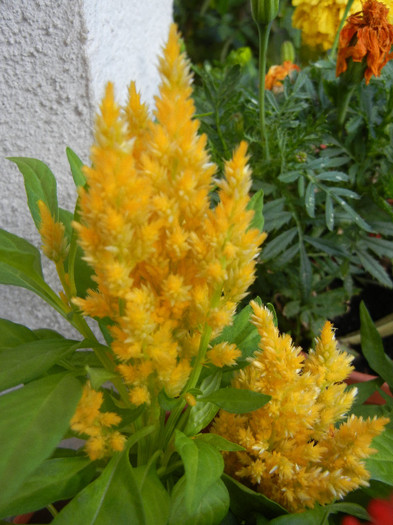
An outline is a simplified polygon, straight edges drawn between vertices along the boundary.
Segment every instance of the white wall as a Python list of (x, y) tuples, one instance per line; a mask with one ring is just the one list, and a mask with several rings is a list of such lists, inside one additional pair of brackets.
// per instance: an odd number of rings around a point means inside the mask
[[(144, 100), (151, 105), (158, 81), (156, 66), (157, 55), (166, 38), (169, 25), (172, 20), (172, 0), (0, 0), (0, 227), (20, 236), (39, 246), (40, 240), (28, 211), (22, 177), (14, 165), (4, 158), (8, 156), (30, 156), (46, 162), (55, 174), (58, 181), (59, 206), (72, 210), (75, 199), (75, 193), (65, 154), (66, 145), (71, 147), (84, 161), (88, 162), (93, 118), (107, 80), (114, 82), (119, 101), (124, 103), (128, 82), (135, 80)], [(24, 289), (0, 285), (0, 316), (33, 328), (50, 327), (71, 334), (62, 318), (45, 305), (43, 301)], [(56, 286), (56, 276), (50, 264), (44, 264), (44, 272), (50, 284)]]

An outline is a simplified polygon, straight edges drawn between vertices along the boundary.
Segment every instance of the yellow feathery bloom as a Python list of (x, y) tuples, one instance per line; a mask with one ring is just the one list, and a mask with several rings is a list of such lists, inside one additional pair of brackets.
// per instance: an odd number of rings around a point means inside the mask
[[(305, 44), (311, 47), (320, 47), (324, 50), (328, 50), (333, 45), (334, 39), (345, 10), (347, 0), (292, 0), (292, 5), (296, 8), (293, 15), (292, 22), (293, 26), (302, 31), (302, 39)], [(388, 20), (392, 25), (393, 21), (393, 0), (384, 0), (382, 3), (389, 9)], [(349, 13), (351, 15), (362, 10), (362, 4), (361, 0), (355, 0), (353, 3)]]
[(342, 383), (352, 369), (349, 356), (338, 351), (331, 323), (326, 323), (314, 350), (305, 358), (300, 348), (295, 348), (289, 335), (281, 335), (274, 325), (272, 313), (252, 301), (253, 314), (252, 321), (257, 327), (260, 337), (260, 349), (250, 361), (250, 365), (239, 372), (233, 381), (233, 386), (271, 395), (271, 400), (261, 408), (248, 414), (238, 415), (221, 411), (213, 423), (212, 431), (244, 447), (245, 451), (225, 453), (226, 471), (232, 476), (280, 504), (292, 512), (300, 512), (317, 504), (327, 504), (355, 489), (368, 484), (369, 475), (363, 461), (375, 451), (371, 448), (371, 440), (383, 431), (387, 418), (364, 419), (352, 415), (345, 421), (338, 425), (350, 408), (356, 394), (356, 389), (345, 392), (346, 385)]
[[(163, 387), (169, 396), (179, 396), (190, 375), (192, 361), (199, 349), (199, 343), (204, 332), (211, 329), (213, 339), (232, 319), (237, 305), (254, 279), (256, 260), (264, 235), (250, 226), (255, 212), (248, 210), (251, 172), (247, 164), (247, 145), (243, 141), (226, 164), (223, 178), (217, 181), (213, 178), (218, 169), (211, 161), (206, 148), (207, 137), (198, 133), (199, 122), (194, 117), (190, 68), (187, 58), (180, 51), (179, 35), (173, 24), (159, 64), (161, 82), (152, 117), (132, 84), (127, 104), (123, 109), (116, 104), (112, 84), (108, 85), (95, 126), (95, 139), (91, 154), (92, 166), (83, 168), (88, 183), (80, 192), (80, 221), (74, 224), (87, 262), (94, 270), (97, 289), (89, 292), (86, 298), (74, 298), (74, 302), (85, 315), (111, 318), (112, 349), (118, 371), (129, 391), (129, 397), (134, 406), (149, 403)], [(215, 184), (218, 188), (219, 203), (212, 209), (209, 195)], [(236, 351), (226, 358), (231, 362), (237, 357)]]
[(207, 352), (207, 358), (209, 362), (218, 367), (231, 366), (235, 365), (237, 360), (241, 355), (241, 351), (237, 348), (235, 344), (230, 344), (226, 342), (222, 342), (214, 346)]
[(85, 386), (80, 400), (75, 413), (71, 420), (70, 425), (71, 429), (80, 434), (88, 436), (85, 446), (85, 449), (91, 460), (95, 460), (110, 455), (115, 451), (119, 451), (123, 449), (125, 442), (125, 437), (117, 431), (113, 431), (110, 427), (117, 425), (122, 421), (118, 414), (111, 412), (101, 412), (100, 408), (103, 402), (103, 396), (102, 392), (95, 391), (88, 382)]
[(42, 248), (43, 252), (48, 258), (56, 263), (63, 261), (67, 257), (68, 245), (65, 235), (65, 228), (63, 223), (55, 221), (47, 205), (40, 199), (37, 203), (39, 208), (41, 220), (39, 231), (43, 243)]

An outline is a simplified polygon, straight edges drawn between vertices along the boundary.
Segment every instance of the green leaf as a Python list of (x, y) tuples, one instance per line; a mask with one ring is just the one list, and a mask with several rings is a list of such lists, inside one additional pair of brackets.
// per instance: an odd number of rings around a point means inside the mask
[(119, 377), (117, 375), (103, 368), (93, 368), (88, 365), (85, 367), (93, 389), (98, 390), (104, 383), (112, 380)]
[(219, 450), (228, 451), (237, 451), (244, 450), (244, 447), (241, 446), (226, 439), (219, 435), (211, 433), (203, 433), (196, 436), (195, 437), (196, 440), (205, 442), (213, 446)]
[(247, 207), (248, 210), (254, 210), (254, 216), (250, 224), (250, 228), (255, 228), (262, 231), (264, 226), (263, 207), (263, 203), (264, 195), (263, 190), (260, 190), (254, 194), (250, 200)]
[(32, 341), (20, 345), (11, 349), (4, 349), (0, 350), (0, 391), (20, 384), (29, 382), (43, 374), (48, 370), (56, 363), (80, 347), (81, 341), (70, 340), (57, 338)]
[(331, 193), (332, 197), (346, 212), (355, 223), (362, 229), (368, 232), (372, 232), (373, 230), (365, 220), (343, 199), (339, 196), (334, 193)]
[(76, 186), (81, 186), (83, 187), (86, 183), (86, 179), (82, 171), (83, 163), (77, 155), (71, 148), (67, 147), (66, 149), (66, 153), (71, 170), (72, 175)]
[(285, 509), (275, 502), (271, 500), (262, 494), (256, 492), (229, 476), (225, 474), (222, 478), (228, 490), (230, 496), (232, 512), (241, 519), (245, 519), (246, 520), (253, 517), (255, 513), (260, 513), (270, 519), (288, 513)]
[(301, 176), (301, 172), (297, 171), (290, 171), (282, 174), (278, 177), (279, 180), (286, 183), (291, 183), (295, 181)]
[(0, 348), (9, 348), (17, 346), (21, 344), (36, 340), (38, 338), (36, 334), (31, 330), (25, 326), (5, 319), (0, 319)]
[(216, 391), (202, 397), (198, 397), (198, 402), (207, 401), (215, 404), (225, 411), (232, 413), (241, 414), (251, 412), (260, 408), (266, 404), (271, 398), (271, 396), (256, 392), (237, 388), (227, 387)]
[(90, 482), (95, 472), (95, 468), (88, 458), (80, 457), (61, 458), (49, 459), (43, 462), (20, 487), (12, 500), (4, 505), (0, 508), (0, 517), (3, 517), (25, 513), (37, 510), (57, 501), (69, 499), (73, 497)]
[(339, 171), (337, 171), (331, 170), (333, 171), (329, 171), (318, 173), (316, 176), (317, 180), (320, 181), (341, 182), (345, 182), (349, 180), (349, 178), (347, 174), (343, 172)]
[(33, 291), (64, 316), (64, 314), (62, 302), (44, 280), (42, 273), (40, 253), (35, 247), (25, 240), (4, 230), (0, 230), (0, 284), (4, 284), (18, 286)]
[(266, 244), (263, 249), (261, 255), (263, 261), (267, 261), (272, 259), (285, 250), (295, 237), (297, 233), (297, 229), (298, 228), (294, 227), (287, 230), (280, 234), (275, 238), (271, 241)]
[[(149, 472), (145, 478), (144, 472), (136, 472), (129, 463), (128, 452), (130, 447), (153, 430), (153, 427), (145, 427), (130, 439), (124, 452), (115, 454), (105, 468), (99, 478), (94, 481), (86, 487), (61, 511), (53, 521), (51, 525), (103, 525), (113, 524), (120, 525), (165, 525), (167, 517), (165, 513), (169, 503), (169, 497), (154, 472)], [(151, 521), (151, 511), (145, 507), (149, 505), (162, 507), (162, 516), (156, 516), (156, 521)]]
[[(202, 403), (198, 403), (189, 410), (189, 414), (186, 425), (183, 432), (188, 436), (193, 436), (197, 434), (209, 424), (218, 412), (218, 406), (212, 403), (204, 402)], [(211, 393), (218, 389), (221, 383), (222, 375), (222, 371), (217, 371), (216, 373), (206, 377), (201, 383), (199, 387), (203, 394), (206, 395)]]
[(268, 525), (325, 525), (328, 512), (324, 507), (317, 507), (317, 508), (299, 513), (280, 516), (270, 521)]
[(305, 204), (306, 210), (309, 216), (313, 218), (315, 217), (315, 192), (316, 188), (314, 183), (310, 181), (308, 185), (307, 186), (305, 194)]
[(378, 261), (367, 252), (365, 251), (358, 251), (357, 254), (361, 263), (365, 270), (371, 274), (375, 279), (383, 285), (389, 288), (393, 288), (393, 283), (385, 269), (381, 265)]
[(41, 222), (41, 218), (37, 202), (41, 200), (46, 204), (55, 220), (57, 221), (59, 216), (58, 213), (57, 192), (56, 179), (48, 166), (39, 160), (25, 157), (8, 157), (8, 159), (16, 164), (23, 176), (26, 190), (28, 204), (32, 217), (37, 228), (39, 230)]
[(0, 396), (0, 434), (1, 444), (0, 467), (0, 479), (8, 481), (3, 485), (0, 495), (0, 506), (8, 503), (11, 497), (31, 474), (53, 451), (65, 433), (82, 393), (82, 387), (79, 381), (68, 374), (55, 374), (33, 382), (19, 389)]
[(325, 208), (325, 219), (327, 228), (331, 231), (333, 231), (334, 227), (334, 208), (332, 199), (329, 193), (326, 195)]
[(172, 492), (170, 514), (168, 525), (219, 525), (225, 517), (229, 508), (229, 495), (224, 483), (219, 479), (210, 486), (208, 491), (204, 494), (203, 498), (197, 502), (194, 512), (190, 512), (186, 507), (187, 483), (184, 475), (176, 484)]
[(360, 305), (361, 337), (361, 342), (362, 352), (372, 370), (373, 370), (385, 380), (391, 389), (393, 388), (393, 362), (386, 354), (384, 350), (382, 339), (376, 328), (368, 311), (363, 301), (362, 301)]
[(392, 486), (393, 486), (393, 430), (389, 428), (385, 428), (385, 430), (378, 436), (373, 439), (371, 447), (377, 449), (378, 452), (368, 457), (366, 461), (366, 467), (370, 474), (372, 479), (380, 481)]
[(219, 480), (223, 472), (224, 466), (224, 461), (222, 456), (216, 448), (202, 441), (196, 441), (187, 437), (177, 429), (175, 432), (175, 447), (182, 459), (185, 470), (185, 499), (186, 511), (192, 515), (194, 514), (199, 504), (205, 496), (212, 485)]
[(305, 249), (303, 242), (301, 242), (300, 247), (300, 263), (299, 274), (302, 294), (305, 299), (308, 299), (311, 292), (312, 270), (311, 263)]

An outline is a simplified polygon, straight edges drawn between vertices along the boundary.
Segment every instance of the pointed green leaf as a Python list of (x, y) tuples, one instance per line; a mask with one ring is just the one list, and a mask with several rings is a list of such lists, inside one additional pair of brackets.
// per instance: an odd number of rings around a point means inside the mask
[(17, 165), (24, 178), (24, 180), (29, 208), (36, 227), (39, 229), (41, 222), (41, 217), (37, 203), (40, 199), (47, 205), (53, 217), (58, 221), (58, 213), (57, 192), (56, 179), (48, 166), (39, 160), (25, 157), (9, 157), (8, 159)]
[(391, 389), (393, 388), (393, 362), (385, 353), (381, 336), (378, 332), (366, 307), (363, 301), (360, 305), (361, 337), (361, 342), (362, 352), (372, 370), (373, 370), (388, 383)]
[(285, 231), (272, 240), (266, 243), (262, 251), (261, 256), (264, 262), (273, 259), (282, 252), (288, 247), (295, 237), (297, 233), (297, 228), (293, 227)]
[(32, 472), (51, 454), (65, 433), (82, 393), (81, 383), (69, 374), (55, 374), (30, 383), (22, 388), (0, 396), (0, 440), (1, 444), (0, 467), (0, 479), (7, 480), (0, 493), (0, 505), (6, 504)]
[(11, 500), (0, 508), (0, 516), (4, 517), (13, 515), (17, 515), (38, 510), (57, 501), (69, 499), (73, 497), (90, 482), (96, 470), (89, 459), (84, 457), (69, 457), (61, 458), (49, 459), (43, 462), (26, 480)]
[(330, 231), (333, 231), (334, 227), (334, 208), (332, 199), (330, 194), (329, 193), (326, 195), (325, 210), (325, 219), (327, 227)]
[(193, 516), (199, 504), (206, 495), (211, 486), (218, 481), (223, 472), (224, 466), (223, 458), (219, 451), (215, 448), (201, 441), (196, 441), (187, 437), (177, 429), (175, 435), (175, 447), (182, 459), (185, 470), (185, 499), (186, 511)]
[(207, 401), (215, 404), (225, 411), (232, 413), (241, 414), (251, 412), (260, 408), (266, 404), (271, 398), (271, 396), (248, 390), (229, 387), (220, 389), (202, 397), (198, 397), (198, 402)]
[(262, 231), (264, 226), (263, 207), (263, 203), (264, 195), (263, 190), (260, 190), (254, 194), (250, 200), (247, 207), (248, 210), (254, 210), (254, 216), (249, 227), (258, 229)]
[(372, 444), (372, 448), (377, 449), (378, 452), (368, 457), (366, 461), (366, 467), (370, 474), (372, 479), (380, 481), (392, 486), (393, 486), (393, 430), (389, 428), (385, 428), (385, 430), (378, 436), (373, 439)]
[(379, 262), (366, 251), (358, 251), (357, 254), (364, 269), (368, 272), (379, 282), (383, 285), (389, 288), (393, 288), (393, 283), (391, 279), (386, 271)]
[(188, 511), (186, 504), (187, 483), (184, 475), (177, 483), (174, 488), (172, 493), (170, 515), (168, 525), (215, 525), (220, 524), (227, 514), (229, 509), (229, 495), (224, 483), (220, 479), (213, 483), (203, 497), (199, 500), (193, 512)]
[(235, 515), (242, 519), (252, 518), (257, 513), (262, 514), (268, 518), (271, 519), (286, 513), (288, 512), (277, 503), (271, 500), (262, 494), (256, 492), (224, 473), (223, 480), (230, 494), (231, 508)]
[(66, 152), (72, 175), (76, 186), (84, 186), (86, 183), (86, 179), (82, 171), (83, 163), (77, 155), (71, 148), (67, 147)]
[(306, 300), (309, 298), (311, 291), (312, 274), (312, 270), (311, 263), (304, 246), (303, 242), (301, 242), (300, 247), (300, 265), (299, 274), (301, 286), (302, 295)]
[(243, 447), (226, 439), (219, 435), (211, 433), (203, 433), (196, 435), (194, 440), (203, 441), (213, 446), (219, 450), (226, 451), (236, 451), (245, 450)]
[(305, 204), (306, 210), (309, 216), (313, 218), (315, 217), (315, 194), (316, 188), (314, 183), (313, 182), (309, 182), (306, 189), (305, 196)]
[(4, 284), (18, 286), (33, 291), (64, 316), (63, 306), (61, 300), (47, 284), (43, 279), (40, 254), (36, 248), (24, 239), (0, 229), (0, 284)]
[(36, 340), (38, 338), (36, 334), (31, 330), (23, 325), (16, 323), (10, 321), (5, 319), (0, 319), (0, 348), (9, 348), (14, 347), (27, 342)]
[[(194, 436), (202, 430), (207, 427), (209, 423), (213, 420), (219, 409), (215, 404), (207, 402), (198, 403), (189, 410), (189, 414), (186, 425), (183, 432), (188, 436)], [(222, 375), (222, 371), (217, 371), (216, 373), (205, 378), (199, 387), (203, 394), (204, 395), (209, 394), (218, 389), (221, 383)]]
[[(154, 471), (148, 470), (144, 467), (133, 469), (129, 462), (128, 453), (130, 446), (151, 432), (155, 428), (147, 427), (132, 437), (125, 451), (114, 455), (99, 477), (79, 493), (57, 516), (51, 525), (104, 525), (112, 524), (121, 525), (166, 525), (169, 503), (169, 497)], [(158, 507), (162, 508), (161, 515), (152, 516)]]
[(48, 370), (57, 362), (80, 347), (80, 341), (69, 340), (56, 338), (57, 339), (48, 339), (31, 341), (9, 349), (4, 349), (0, 350), (0, 391), (20, 384), (29, 382), (45, 373)]

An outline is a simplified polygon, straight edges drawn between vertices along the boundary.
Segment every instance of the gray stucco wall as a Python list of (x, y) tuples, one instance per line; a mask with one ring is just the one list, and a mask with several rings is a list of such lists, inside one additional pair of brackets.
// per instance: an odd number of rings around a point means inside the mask
[[(89, 157), (92, 124), (97, 106), (107, 80), (114, 81), (119, 100), (124, 101), (127, 85), (131, 79), (136, 81), (144, 99), (151, 104), (157, 86), (156, 57), (165, 39), (172, 16), (172, 0), (56, 0), (0, 0), (0, 227), (25, 238), (38, 247), (41, 242), (28, 211), (22, 177), (14, 165), (4, 158), (8, 156), (28, 156), (40, 159), (50, 166), (57, 178), (59, 206), (72, 210), (75, 199), (75, 192), (64, 149), (69, 145), (86, 163)], [(26, 290), (0, 285), (0, 316), (33, 328), (49, 327), (72, 334), (64, 320), (41, 300)], [(44, 262), (44, 273), (49, 283), (57, 288), (57, 278), (50, 263)]]

